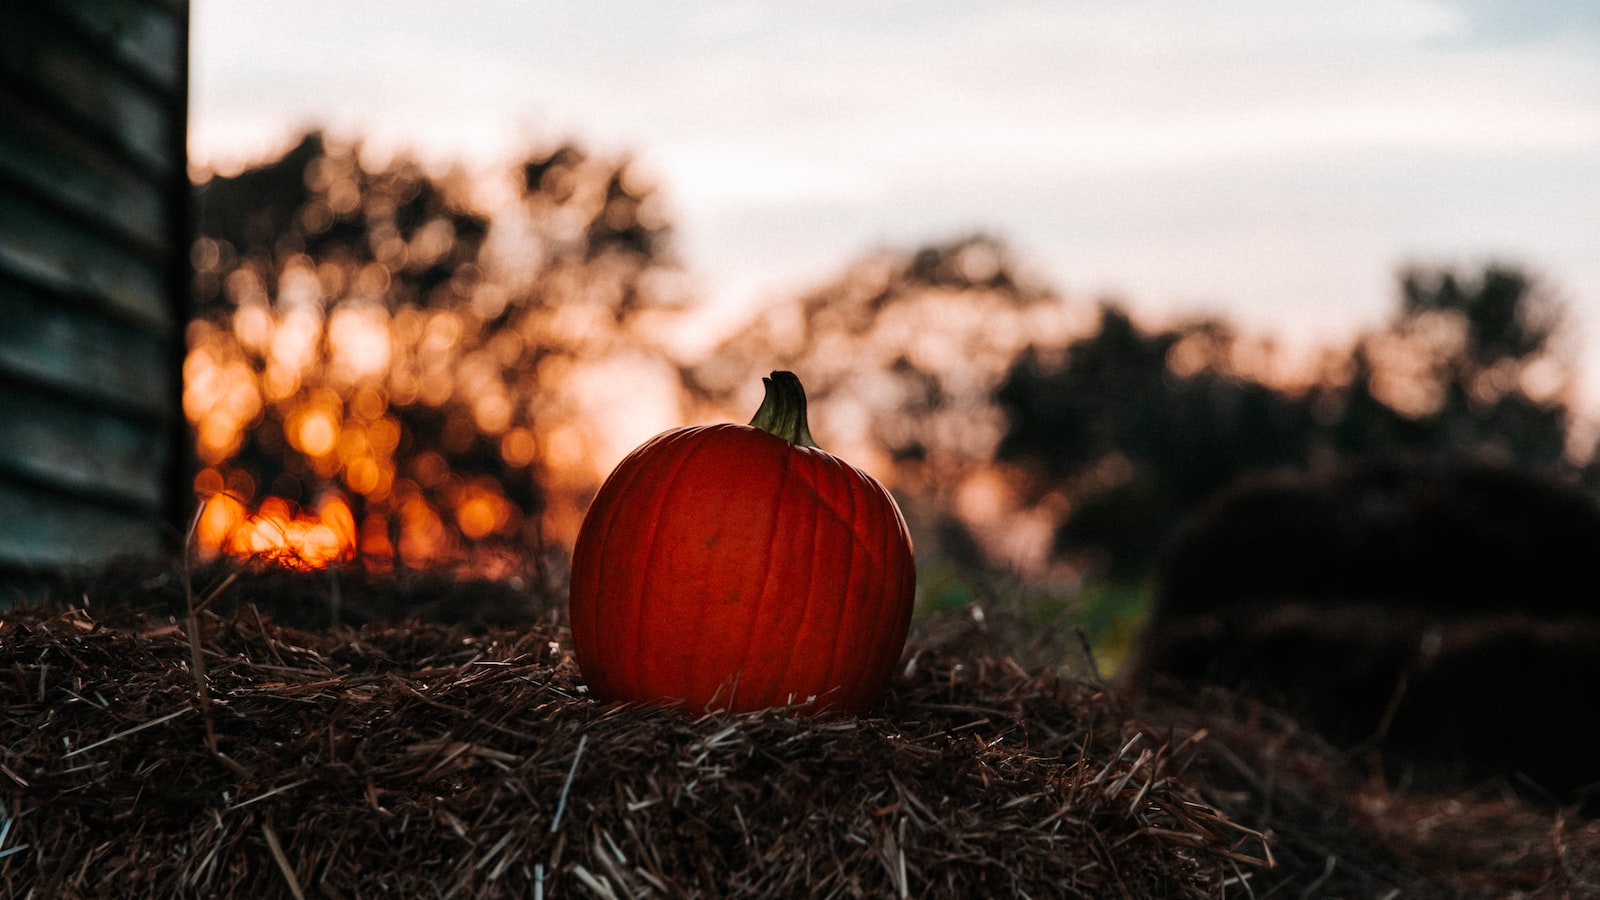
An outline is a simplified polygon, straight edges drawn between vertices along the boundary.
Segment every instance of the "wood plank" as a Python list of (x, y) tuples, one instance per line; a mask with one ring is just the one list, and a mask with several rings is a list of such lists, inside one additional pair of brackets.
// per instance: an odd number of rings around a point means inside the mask
[(62, 215), (45, 209), (24, 197), (12, 197), (0, 204), (0, 271), (69, 296), (79, 296), (112, 314), (120, 315), (158, 337), (172, 338), (181, 330), (164, 283), (164, 261), (138, 257), (110, 243)]
[(26, 523), (26, 527), (0, 528), (0, 566), (27, 571), (89, 563), (123, 555), (156, 556), (162, 552), (165, 530), (155, 517), (111, 510), (88, 503), (63, 498), (52, 493), (0, 480), (0, 522)]
[(168, 242), (166, 220), (171, 193), (166, 184), (151, 181), (104, 147), (63, 126), (45, 111), (24, 102), (14, 103), (4, 128), (0, 128), (0, 179), (10, 180), (59, 207), (116, 235), (118, 239), (150, 254), (161, 253)]
[(110, 505), (139, 506), (158, 513), (164, 498), (164, 478), (172, 451), (170, 429), (156, 425), (140, 425), (123, 418), (40, 395), (13, 384), (0, 390), (0, 452), (0, 468), (12, 481), (21, 480), (56, 486), (63, 491)]
[(157, 177), (181, 172), (182, 149), (169, 146), (174, 99), (134, 82), (109, 61), (92, 55), (80, 40), (26, 3), (0, 3), (0, 75), (25, 86), (42, 97), (47, 105), (61, 110), (78, 125), (117, 146)]
[(30, 292), (0, 280), (0, 310), (4, 310), (5, 327), (0, 329), (0, 374), (19, 381), (39, 384), (106, 406), (123, 408), (130, 416), (154, 423), (171, 423), (177, 415), (178, 379), (170, 340), (162, 340), (83, 310)]
[(35, 0), (107, 51), (111, 57), (155, 84), (170, 89), (179, 87), (184, 20), (181, 14), (133, 0)]
[(188, 313), (184, 284), (188, 187), (183, 133), (187, 90), (187, 3), (182, 0), (0, 0), (0, 584), (14, 583), (14, 577), (126, 554), (156, 556), (173, 543), (174, 526), (164, 520), (188, 489), (175, 470), (184, 448), (178, 365)]

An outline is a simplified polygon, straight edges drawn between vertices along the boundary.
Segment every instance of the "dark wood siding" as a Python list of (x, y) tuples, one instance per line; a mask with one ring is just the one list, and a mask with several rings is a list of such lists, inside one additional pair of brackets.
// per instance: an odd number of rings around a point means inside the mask
[(187, 437), (181, 410), (181, 363), (188, 304), (189, 189), (186, 167), (188, 4), (177, 0), (35, 0), (0, 4), (0, 581), (17, 585), (37, 573), (123, 554), (158, 554), (174, 546), (187, 510)]

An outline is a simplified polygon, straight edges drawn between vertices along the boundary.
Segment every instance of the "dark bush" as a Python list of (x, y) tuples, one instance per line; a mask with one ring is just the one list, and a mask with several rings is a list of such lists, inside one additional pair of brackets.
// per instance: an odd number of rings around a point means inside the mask
[(1600, 505), (1575, 483), (1479, 462), (1385, 459), (1312, 474), (1264, 476), (1242, 480), (1207, 506), (1170, 546), (1160, 571), (1157, 603), (1128, 676), (1136, 684), (1227, 685), (1287, 709), (1344, 748), (1379, 750), (1391, 771), (1421, 784), (1456, 785), (1498, 776), (1541, 794), (1572, 800), (1600, 778), (1600, 722), (1585, 706), (1600, 682)]

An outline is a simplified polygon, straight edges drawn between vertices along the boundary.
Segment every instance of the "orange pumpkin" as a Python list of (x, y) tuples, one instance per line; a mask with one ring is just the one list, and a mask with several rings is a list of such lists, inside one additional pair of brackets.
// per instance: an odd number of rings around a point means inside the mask
[(787, 705), (861, 713), (880, 700), (901, 653), (909, 625), (915, 581), (912, 547), (904, 519), (889, 493), (874, 478), (817, 447), (809, 434), (802, 385), (791, 372), (775, 372), (764, 381), (767, 396), (750, 425), (726, 424), (681, 428), (662, 433), (633, 451), (604, 482), (586, 515), (575, 546), (571, 575), (570, 616), (576, 659), (593, 695), (602, 700), (681, 704), (689, 710), (715, 709), (742, 711)]

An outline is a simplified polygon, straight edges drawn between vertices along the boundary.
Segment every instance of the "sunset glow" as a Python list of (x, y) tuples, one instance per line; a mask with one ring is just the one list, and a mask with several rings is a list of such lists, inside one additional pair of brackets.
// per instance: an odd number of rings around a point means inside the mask
[[(354, 559), (358, 538), (355, 522), (348, 504), (338, 496), (327, 497), (314, 509), (293, 510), (282, 498), (270, 497), (254, 510), (231, 493), (219, 492), (205, 497), (197, 522), (194, 542), (203, 559), (225, 554), (242, 559), (263, 560), (294, 569), (318, 569)], [(207, 469), (197, 481), (214, 484), (219, 478), (216, 471)]]
[(293, 191), (255, 195), (257, 183), (219, 178), (200, 186), (201, 205), (215, 210), (192, 248), (196, 293), (205, 312), (188, 327), (183, 404), (204, 470), (195, 487), (205, 507), (197, 540), (205, 553), (276, 559), (301, 567), (355, 561), (370, 568), (461, 568), (485, 575), (571, 543), (590, 494), (624, 453), (657, 431), (680, 424), (673, 369), (632, 322), (676, 301), (681, 286), (653, 256), (651, 228), (666, 228), (648, 198), (649, 184), (618, 162), (559, 147), (491, 192), (462, 175), (436, 179), (403, 159), (374, 170), (354, 150), (309, 135), (293, 157), (264, 164)]

